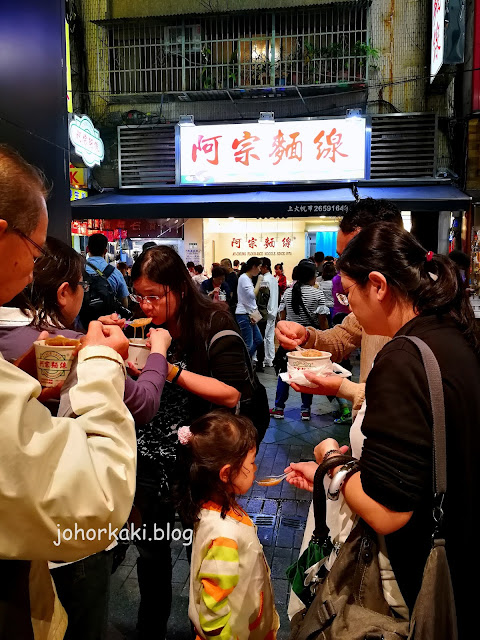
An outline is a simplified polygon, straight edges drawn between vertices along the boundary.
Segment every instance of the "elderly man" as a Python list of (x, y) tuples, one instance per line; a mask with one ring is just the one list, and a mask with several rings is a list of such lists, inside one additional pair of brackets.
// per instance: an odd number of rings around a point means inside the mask
[[(105, 327), (93, 321), (78, 354), (78, 383), (69, 393), (76, 419), (54, 418), (38, 399), (42, 389), (39, 382), (20, 368), (0, 357), (0, 456), (0, 637), (27, 640), (50, 638), (62, 639), (66, 626), (65, 615), (55, 596), (47, 566), (47, 560), (73, 561), (106, 548), (111, 542), (111, 532), (125, 523), (130, 512), (135, 488), (136, 440), (133, 419), (123, 403), (125, 372), (124, 360), (128, 352), (128, 342), (118, 327)], [(0, 146), (0, 305), (7, 303), (31, 282), (34, 260), (43, 254), (48, 221), (45, 199), (46, 193), (42, 176), (9, 147)], [(22, 367), (30, 367), (29, 357), (24, 357)]]

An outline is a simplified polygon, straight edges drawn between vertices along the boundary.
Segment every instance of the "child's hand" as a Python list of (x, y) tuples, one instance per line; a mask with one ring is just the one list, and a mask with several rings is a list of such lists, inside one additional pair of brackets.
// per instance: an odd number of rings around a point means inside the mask
[(318, 466), (314, 461), (310, 462), (291, 463), (288, 467), (283, 470), (288, 474), (286, 477), (287, 482), (299, 488), (313, 492), (313, 480)]
[(166, 357), (167, 351), (170, 346), (172, 339), (170, 334), (167, 330), (160, 328), (155, 329), (150, 329), (147, 338), (147, 346), (150, 346), (152, 353), (160, 353)]

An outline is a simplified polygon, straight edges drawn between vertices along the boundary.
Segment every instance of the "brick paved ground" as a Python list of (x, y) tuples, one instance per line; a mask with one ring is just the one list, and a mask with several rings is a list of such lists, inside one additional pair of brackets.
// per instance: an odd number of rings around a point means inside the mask
[[(241, 499), (242, 506), (257, 522), (259, 540), (264, 544), (265, 554), (271, 568), (276, 604), (281, 620), (279, 640), (288, 638), (287, 598), (288, 592), (285, 569), (296, 559), (303, 535), (303, 528), (309, 507), (310, 495), (285, 483), (272, 487), (259, 487), (255, 483), (249, 493)], [(272, 420), (257, 457), (257, 478), (282, 473), (288, 462), (313, 459), (313, 446), (326, 437), (335, 437), (341, 445), (347, 442), (349, 427), (335, 425), (330, 412), (338, 408), (325, 398), (315, 397), (312, 407), (312, 418), (310, 422), (302, 422), (300, 418), (300, 396), (292, 391), (282, 420)], [(112, 577), (108, 640), (132, 640), (136, 637), (135, 628), (139, 599), (139, 592), (136, 571), (136, 548), (130, 546), (125, 560)], [(168, 640), (192, 640), (187, 612), (188, 604), (189, 564), (181, 542), (173, 542), (172, 546), (173, 574), (173, 603), (168, 632)], [(271, 407), (274, 399), (277, 379), (272, 368), (268, 368), (259, 377), (266, 387)]]

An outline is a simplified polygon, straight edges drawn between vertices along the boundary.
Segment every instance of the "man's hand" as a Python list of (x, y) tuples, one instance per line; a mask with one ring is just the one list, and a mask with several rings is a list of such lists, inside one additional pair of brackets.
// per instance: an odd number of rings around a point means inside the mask
[(118, 325), (122, 330), (125, 326), (126, 319), (122, 318), (116, 313), (112, 313), (112, 314), (104, 316), (98, 317), (98, 321), (105, 325)]
[(166, 357), (167, 351), (170, 346), (172, 339), (170, 334), (167, 330), (160, 328), (155, 329), (150, 329), (149, 333), (147, 337), (147, 347), (150, 347), (152, 353), (159, 353)]
[(124, 360), (128, 357), (128, 340), (121, 330), (119, 326), (109, 325), (104, 325), (98, 321), (90, 322), (88, 331), (82, 343), (81, 349), (87, 346), (108, 346), (115, 350)]
[(312, 462), (291, 463), (284, 471), (289, 474), (286, 477), (287, 482), (299, 488), (313, 492), (313, 482), (316, 471), (319, 465), (312, 461)]
[(347, 453), (349, 446), (345, 445), (340, 448), (338, 443), (335, 439), (331, 438), (327, 438), (319, 443), (315, 448), (314, 451), (315, 458), (318, 464), (322, 464), (324, 456), (328, 451), (337, 450), (339, 451), (339, 455)]
[(301, 386), (293, 382), (291, 386), (295, 391), (308, 394), (317, 395), (337, 396), (338, 391), (341, 385), (343, 378), (337, 375), (330, 375), (326, 376), (316, 375), (310, 372), (305, 371), (304, 374), (305, 378), (316, 385), (315, 387), (307, 387)]
[(293, 350), (304, 342), (306, 337), (306, 328), (299, 324), (291, 321), (280, 321), (277, 325), (275, 332), (277, 338), (281, 346), (288, 351)]

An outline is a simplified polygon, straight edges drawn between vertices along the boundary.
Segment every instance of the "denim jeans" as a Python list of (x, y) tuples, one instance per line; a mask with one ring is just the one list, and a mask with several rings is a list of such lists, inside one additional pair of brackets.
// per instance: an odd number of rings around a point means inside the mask
[[(284, 409), (287, 400), (289, 395), (290, 386), (279, 377), (277, 384), (277, 388), (275, 402), (275, 408), (280, 409)], [(302, 404), (301, 405), (301, 410), (309, 410), (311, 407), (313, 399), (313, 395), (309, 394), (301, 393)]]
[(236, 314), (235, 317), (248, 350), (251, 357), (255, 354), (259, 345), (263, 342), (263, 338), (257, 325), (251, 323), (249, 316), (246, 314)]

